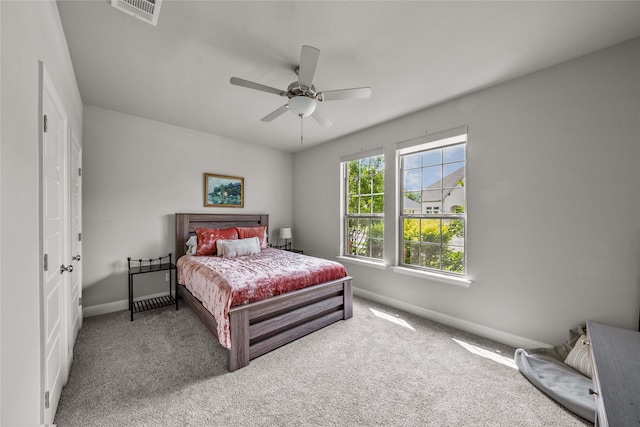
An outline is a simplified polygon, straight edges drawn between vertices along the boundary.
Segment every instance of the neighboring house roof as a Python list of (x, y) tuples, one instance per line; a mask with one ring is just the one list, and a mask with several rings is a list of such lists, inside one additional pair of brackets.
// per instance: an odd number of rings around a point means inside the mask
[(405, 211), (409, 210), (421, 212), (421, 204), (405, 196), (403, 202), (403, 210)]
[[(465, 180), (465, 167), (461, 167), (425, 189), (422, 193), (422, 202), (433, 202), (442, 200), (450, 194), (452, 189), (458, 186), (460, 182)], [(443, 194), (443, 188), (445, 194)]]

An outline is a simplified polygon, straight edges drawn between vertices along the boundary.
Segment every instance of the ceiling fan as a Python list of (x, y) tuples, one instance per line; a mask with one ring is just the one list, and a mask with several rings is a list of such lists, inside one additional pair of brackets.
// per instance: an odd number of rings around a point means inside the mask
[(304, 44), (301, 49), (300, 64), (295, 70), (299, 81), (291, 82), (286, 91), (235, 77), (230, 78), (231, 84), (270, 93), (289, 98), (287, 103), (261, 119), (265, 122), (269, 122), (290, 110), (301, 118), (311, 116), (323, 127), (331, 126), (332, 122), (317, 108), (317, 102), (351, 99), (359, 99), (371, 97), (371, 87), (365, 87), (325, 91), (317, 91), (312, 83), (320, 53), (319, 49)]

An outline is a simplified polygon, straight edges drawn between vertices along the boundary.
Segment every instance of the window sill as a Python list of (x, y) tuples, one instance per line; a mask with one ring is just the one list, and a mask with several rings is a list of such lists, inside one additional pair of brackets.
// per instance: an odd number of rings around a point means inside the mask
[(403, 267), (392, 267), (393, 271), (397, 273), (408, 275), (425, 279), (428, 279), (448, 284), (450, 284), (466, 288), (470, 287), (472, 281), (464, 277), (455, 277), (443, 274), (434, 273), (425, 271), (419, 270)]
[(353, 257), (341, 256), (337, 256), (337, 259), (345, 262), (359, 265), (371, 267), (383, 270), (387, 270), (387, 265), (383, 263), (355, 258)]

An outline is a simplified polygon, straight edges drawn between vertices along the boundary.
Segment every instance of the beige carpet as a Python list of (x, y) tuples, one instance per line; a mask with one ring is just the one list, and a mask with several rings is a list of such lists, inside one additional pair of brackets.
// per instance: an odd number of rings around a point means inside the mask
[(568, 412), (536, 389), (514, 367), (508, 366), (514, 349), (356, 297), (353, 319), (339, 322), (256, 359), (247, 367), (233, 373), (226, 372), (226, 352), (187, 306), (182, 303), (179, 311), (169, 307), (136, 315), (134, 322), (130, 322), (126, 311), (86, 319), (75, 346), (74, 359), (69, 381), (63, 390), (55, 421), (58, 426), (563, 426), (591, 425)]

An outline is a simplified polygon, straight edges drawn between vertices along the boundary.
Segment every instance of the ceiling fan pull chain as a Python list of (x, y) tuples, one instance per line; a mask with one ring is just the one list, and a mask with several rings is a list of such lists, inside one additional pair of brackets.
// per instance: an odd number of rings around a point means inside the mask
[(301, 131), (301, 135), (300, 140), (302, 146), (303, 143), (303, 116), (304, 115), (300, 114), (301, 125), (300, 127)]

